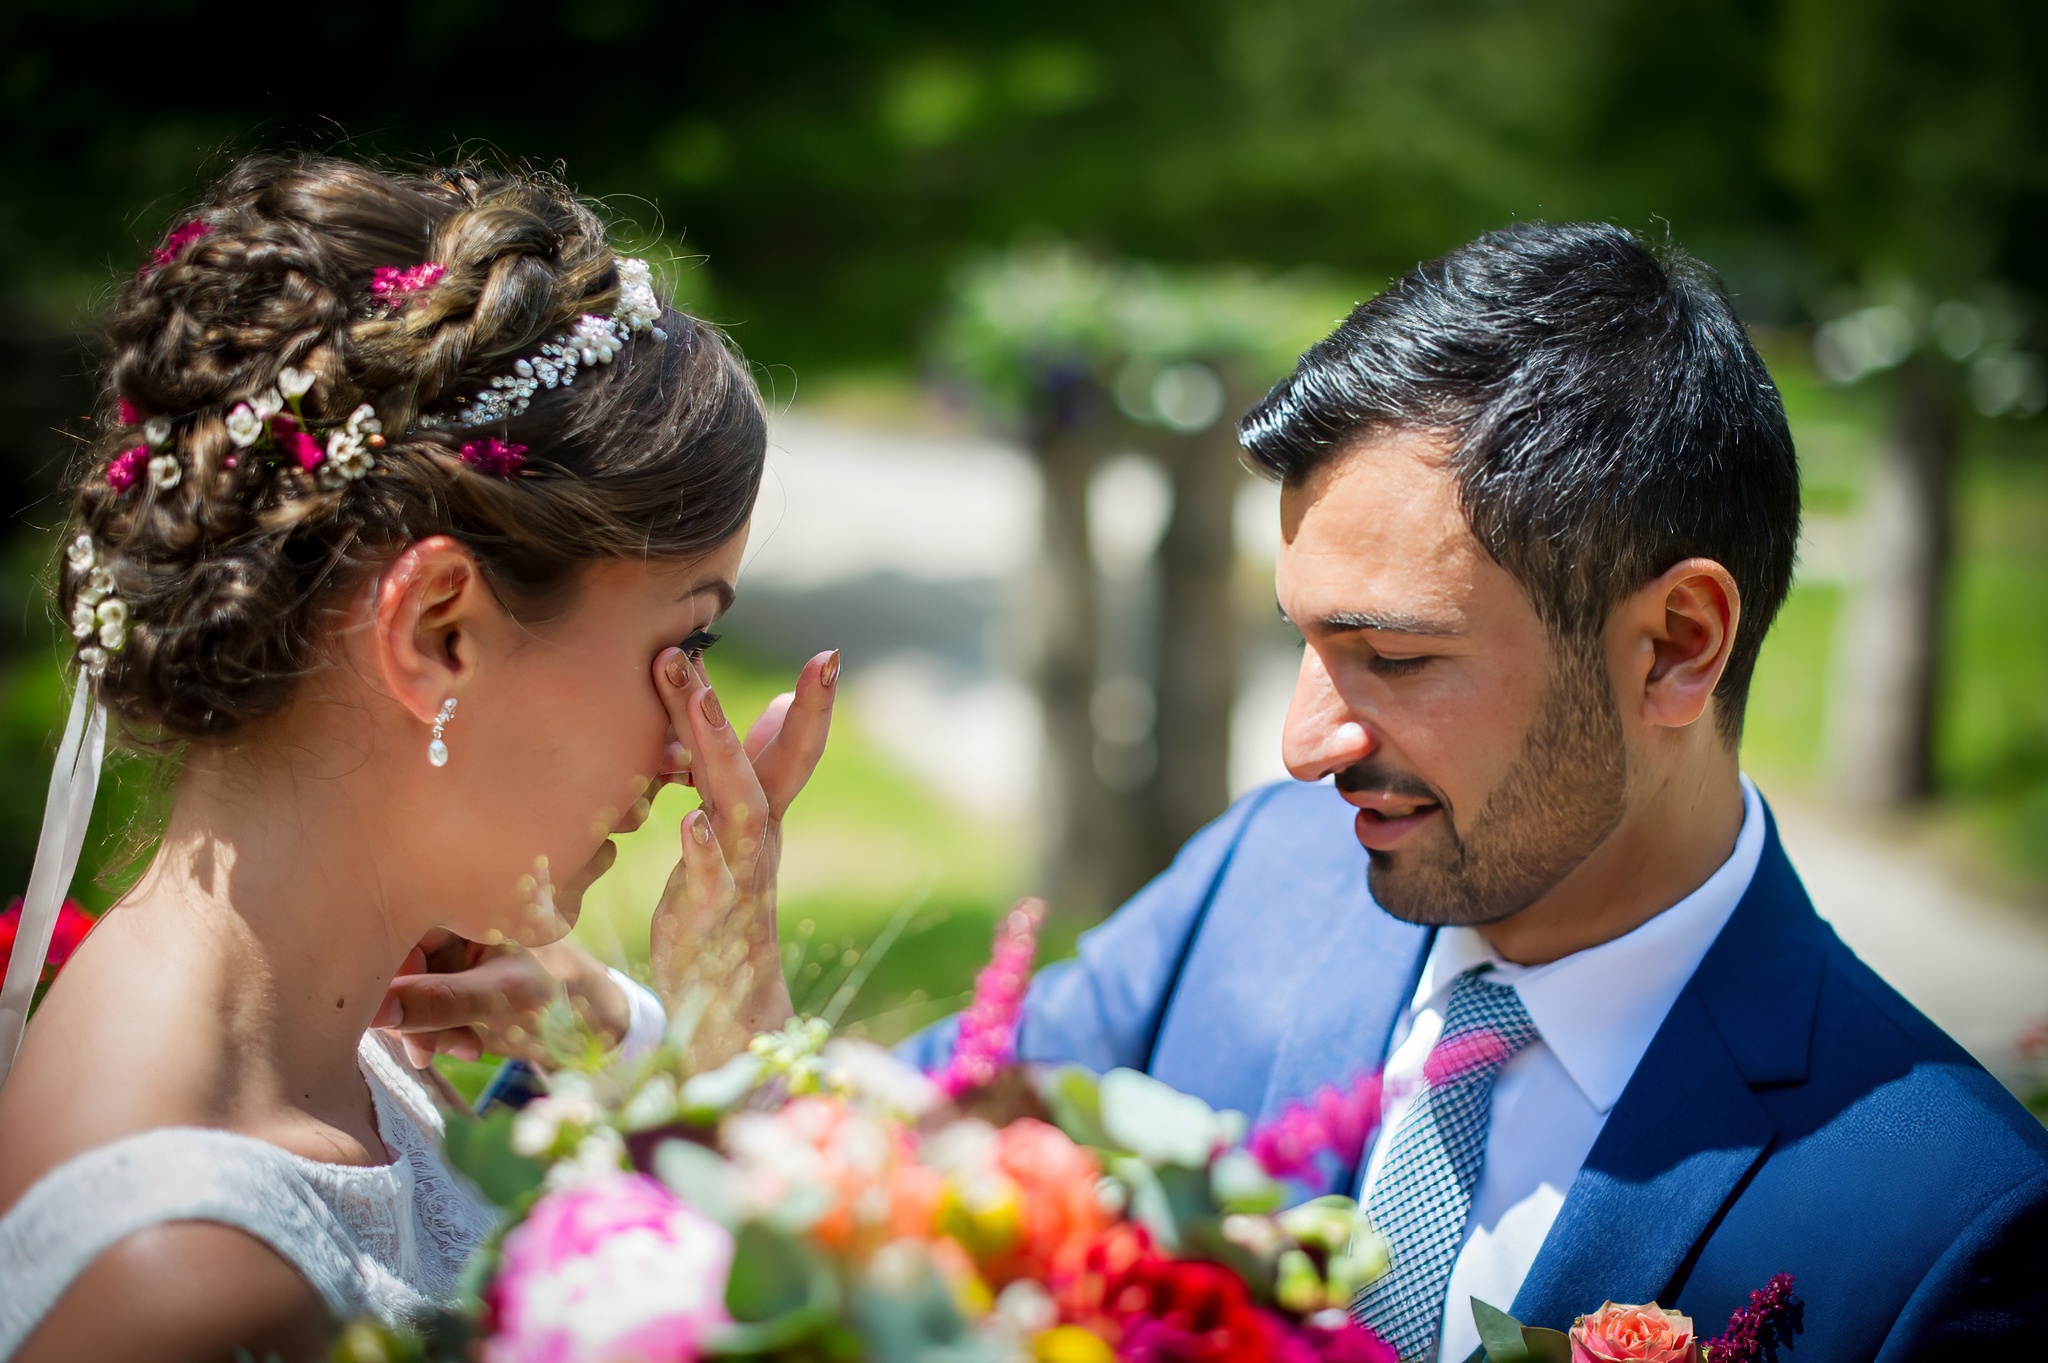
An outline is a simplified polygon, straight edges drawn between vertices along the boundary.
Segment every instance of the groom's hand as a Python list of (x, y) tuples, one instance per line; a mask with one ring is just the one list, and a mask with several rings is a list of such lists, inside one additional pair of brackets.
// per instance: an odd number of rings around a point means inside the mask
[(554, 999), (566, 997), (593, 1029), (615, 1042), (625, 1034), (629, 1016), (627, 1000), (601, 964), (570, 940), (531, 950), (508, 946), (485, 946), (437, 929), (412, 950), (390, 987), (373, 1023), (400, 1036), (415, 1067), (424, 1068), (437, 1052), (470, 1061), (485, 1053), (538, 1060), (539, 1015)]
[(791, 1013), (774, 921), (782, 819), (823, 755), (840, 670), (838, 652), (822, 653), (805, 664), (794, 692), (777, 698), (741, 741), (700, 669), (679, 649), (656, 658), (654, 679), (682, 749), (678, 756), (703, 803), (682, 820), (680, 858), (650, 924), (654, 984), (671, 1016), (695, 1018), (691, 1057), (698, 1065), (715, 1064), (740, 1048), (755, 1031), (780, 1025)]

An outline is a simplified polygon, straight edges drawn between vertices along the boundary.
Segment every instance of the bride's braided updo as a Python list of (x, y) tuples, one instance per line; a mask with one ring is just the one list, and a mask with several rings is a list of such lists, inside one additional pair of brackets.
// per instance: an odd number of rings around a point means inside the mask
[(462, 425), (476, 398), (579, 325), (602, 326), (645, 272), (626, 278), (597, 215), (552, 178), (460, 169), (420, 176), (391, 174), (339, 159), (259, 157), (241, 163), (122, 290), (111, 315), (102, 432), (78, 477), (59, 605), (110, 710), (145, 741), (217, 738), (278, 709), (321, 656), (325, 622), (344, 594), (411, 540), (447, 533), (467, 545), (506, 608), (529, 618), (561, 605), (592, 560), (689, 557), (723, 543), (747, 521), (762, 475), (766, 422), (749, 373), (714, 328), (651, 300), (603, 363), (585, 362), (572, 384), (540, 388), (501, 421)]

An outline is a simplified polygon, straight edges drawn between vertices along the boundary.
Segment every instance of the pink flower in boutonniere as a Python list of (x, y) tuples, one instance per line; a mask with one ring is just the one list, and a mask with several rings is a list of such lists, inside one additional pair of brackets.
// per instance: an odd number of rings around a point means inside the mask
[(1658, 1304), (1624, 1305), (1609, 1301), (1593, 1314), (1579, 1317), (1569, 1334), (1572, 1363), (1700, 1363), (1701, 1354), (1690, 1318), (1664, 1311)]

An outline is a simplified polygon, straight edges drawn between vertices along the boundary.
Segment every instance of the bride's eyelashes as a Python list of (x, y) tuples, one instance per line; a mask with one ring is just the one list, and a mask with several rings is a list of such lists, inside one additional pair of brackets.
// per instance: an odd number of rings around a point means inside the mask
[(693, 631), (678, 645), (693, 663), (701, 660), (705, 652), (718, 643), (722, 636), (707, 630), (699, 629)]

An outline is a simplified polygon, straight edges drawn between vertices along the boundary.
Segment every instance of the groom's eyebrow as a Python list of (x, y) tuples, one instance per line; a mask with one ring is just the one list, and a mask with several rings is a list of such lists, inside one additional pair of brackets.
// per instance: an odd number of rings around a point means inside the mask
[[(1309, 622), (1309, 627), (1318, 633), (1347, 633), (1367, 630), (1430, 637), (1454, 637), (1462, 633), (1457, 627), (1449, 623), (1399, 612), (1345, 611), (1327, 613)], [(1282, 607), (1280, 611), (1283, 620), (1291, 620)]]

